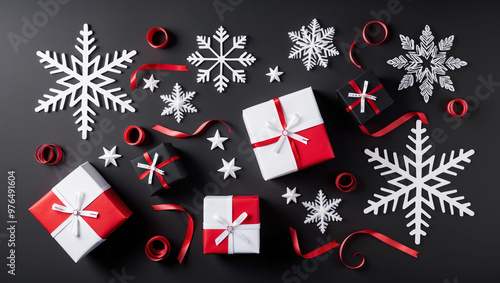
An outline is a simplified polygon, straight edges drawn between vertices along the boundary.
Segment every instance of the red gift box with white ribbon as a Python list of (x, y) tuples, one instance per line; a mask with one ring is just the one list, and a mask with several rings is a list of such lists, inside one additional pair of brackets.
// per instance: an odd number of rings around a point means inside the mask
[(224, 254), (247, 253), (259, 253), (260, 247), (260, 229), (259, 200), (258, 196), (206, 196), (204, 200), (203, 217), (203, 240), (204, 254)]
[(264, 180), (273, 179), (320, 163), (335, 157), (312, 89), (309, 87), (304, 89), (279, 97), (243, 110), (243, 119)]
[(55, 186), (44, 196), (28, 209), (48, 231), (70, 256), (76, 262), (99, 245), (133, 213), (128, 208), (104, 179), (90, 163), (86, 162), (77, 168)]

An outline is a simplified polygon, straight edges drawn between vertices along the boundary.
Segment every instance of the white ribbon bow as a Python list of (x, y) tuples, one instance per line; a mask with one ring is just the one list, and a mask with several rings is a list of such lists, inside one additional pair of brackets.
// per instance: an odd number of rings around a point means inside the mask
[(152, 184), (153, 174), (155, 172), (159, 173), (160, 175), (164, 175), (164, 171), (159, 169), (155, 167), (158, 157), (158, 153), (155, 153), (153, 160), (151, 165), (140, 163), (137, 164), (137, 167), (144, 169), (150, 170), (148, 180), (148, 184)]
[(75, 206), (74, 208), (69, 205), (65, 206), (54, 203), (52, 206), (52, 210), (58, 211), (64, 213), (72, 214), (72, 218), (71, 222), (73, 222), (72, 227), (72, 234), (77, 237), (79, 232), (78, 227), (79, 218), (83, 216), (95, 218), (99, 217), (98, 216), (98, 212), (82, 210), (82, 206), (84, 198), (84, 192), (80, 191), (76, 191)]
[(266, 127), (272, 130), (273, 131), (280, 133), (281, 135), (279, 139), (276, 143), (276, 145), (274, 149), (274, 152), (278, 153), (283, 145), (284, 141), (289, 137), (294, 139), (302, 143), (307, 144), (307, 143), (309, 139), (306, 138), (297, 134), (293, 131), (291, 129), (299, 120), (299, 115), (295, 114), (294, 114), (288, 123), (286, 128), (278, 127), (270, 122), (268, 120), (266, 123)]
[(368, 86), (368, 81), (365, 80), (364, 82), (363, 89), (361, 94), (355, 93), (348, 93), (348, 97), (358, 98), (359, 97), (361, 98), (360, 107), (360, 113), (364, 113), (365, 111), (365, 99), (368, 98), (374, 101), (376, 100), (376, 96), (366, 94)]

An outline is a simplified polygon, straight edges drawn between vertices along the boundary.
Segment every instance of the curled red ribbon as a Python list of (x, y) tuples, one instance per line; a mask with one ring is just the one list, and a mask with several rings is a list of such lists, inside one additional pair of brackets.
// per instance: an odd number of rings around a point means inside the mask
[(208, 125), (209, 124), (213, 122), (220, 122), (224, 124), (227, 128), (230, 134), (232, 132), (231, 131), (229, 127), (224, 121), (216, 119), (212, 119), (212, 120), (205, 121), (205, 122), (201, 124), (195, 132), (191, 134), (188, 134), (181, 132), (169, 129), (157, 124), (153, 127), (153, 130), (159, 131), (159, 132), (172, 137), (179, 138), (183, 138), (192, 137), (197, 135), (205, 129)]
[[(380, 114), (380, 111), (373, 100), (367, 97), (366, 96), (365, 100), (371, 107), (374, 111), (376, 115)], [(353, 81), (352, 80), (348, 82), (353, 88), (354, 90), (357, 94), (362, 94), (362, 92), (358, 85)], [(346, 112), (350, 111), (359, 104), (360, 104), (362, 99), (360, 98), (346, 108)], [(383, 88), (383, 84), (380, 84), (374, 88), (370, 91), (365, 94), (370, 95), (371, 95), (375, 93), (379, 90)]]
[[(359, 265), (354, 267), (347, 265), (343, 259), (342, 255), (342, 251), (345, 244), (348, 239), (352, 236), (356, 234), (366, 234), (370, 235), (387, 244), (403, 252), (416, 258), (419, 252), (412, 249), (382, 234), (371, 230), (364, 230), (358, 231), (351, 234), (345, 238), (340, 246), (339, 255), (342, 262), (345, 266), (351, 269), (357, 269), (363, 266), (365, 261), (364, 256), (360, 253), (356, 253), (352, 256), (361, 255), (363, 259)], [(304, 255), (301, 253), (297, 235), (296, 230), (289, 226), (293, 245), (296, 254), (304, 258), (309, 259), (316, 257), (330, 250), (340, 245), (335, 241), (329, 243)]]
[(136, 78), (138, 71), (148, 69), (159, 70), (180, 71), (188, 71), (187, 67), (186, 65), (182, 65), (162, 64), (145, 64), (141, 66), (132, 74), (130, 81), (130, 83), (132, 91), (137, 87), (136, 80)]
[[(63, 156), (63, 152), (61, 148), (58, 146), (54, 144), (41, 144), (35, 151), (35, 159), (40, 163), (49, 165), (53, 165), (58, 163), (62, 160)], [(48, 158), (45, 158), (46, 152), (46, 150), (49, 150), (49, 154)]]
[(194, 228), (194, 224), (192, 218), (188, 212), (185, 209), (178, 205), (172, 204), (161, 204), (159, 205), (152, 205), (152, 208), (156, 211), (170, 210), (181, 211), (185, 213), (188, 217), (188, 226), (186, 234), (185, 239), (177, 257), (177, 259), (181, 264), (186, 254), (191, 242), (193, 234)]
[[(337, 188), (343, 192), (352, 192), (356, 187), (357, 185), (357, 181), (353, 174), (347, 172), (343, 172), (336, 177), (335, 183)], [(340, 183), (341, 179), (345, 176), (349, 177), (350, 180), (348, 184), (342, 184)]]
[[(168, 35), (164, 28), (158, 27), (154, 27), (150, 29), (147, 34), (147, 40), (150, 45), (151, 46), (156, 49), (160, 49), (166, 46), (166, 45), (168, 41)], [(153, 37), (156, 32), (162, 32), (165, 36), (165, 41), (162, 43), (158, 45), (155, 45), (153, 42)]]
[[(169, 256), (170, 250), (170, 243), (167, 238), (163, 237), (165, 236), (158, 235), (153, 237), (147, 242), (145, 249), (146, 256), (151, 260), (154, 261), (159, 261)], [(158, 249), (154, 247), (154, 246), (156, 242), (159, 242), (163, 247), (162, 249)]]
[(352, 63), (359, 68), (362, 68), (360, 64), (356, 63), (354, 59), (353, 60), (352, 51), (353, 49), (356, 44), (356, 41), (354, 41), (351, 46), (349, 52), (349, 56)]
[[(379, 21), (370, 21), (364, 26), (363, 31), (363, 39), (370, 45), (379, 45), (385, 41), (388, 35), (388, 31), (387, 26), (383, 23)], [(384, 30), (385, 33), (383, 39), (379, 42), (373, 42), (369, 41), (366, 35), (366, 30), (368, 26), (373, 25), (373, 24), (377, 24), (381, 26)]]
[(424, 113), (420, 112), (409, 112), (394, 121), (387, 126), (375, 133), (371, 134), (363, 125), (359, 125), (360, 129), (367, 135), (374, 137), (380, 137), (385, 135), (392, 131), (410, 119), (415, 116), (418, 116), (419, 118), (424, 124), (428, 124), (428, 121)]
[[(466, 101), (462, 99), (453, 99), (455, 100), (451, 100), (447, 105), (447, 113), (454, 117), (460, 117), (464, 116), (467, 112), (468, 108), (468, 105)], [(456, 102), (457, 103), (461, 104), (462, 108), (462, 112), (458, 113), (454, 110), (454, 106)]]
[[(137, 145), (141, 144), (144, 140), (145, 136), (145, 134), (144, 130), (140, 127), (134, 125), (130, 125), (132, 126), (127, 127), (124, 132), (124, 139), (127, 144), (132, 145)], [(138, 136), (136, 141), (132, 141), (130, 138), (130, 135), (132, 131), (133, 131), (136, 130), (138, 131)]]
[(408, 247), (382, 234), (371, 230), (363, 230), (355, 232), (346, 237), (342, 243), (339, 252), (340, 258), (343, 264), (347, 267), (351, 269), (357, 269), (363, 266), (365, 261), (365, 257), (360, 253), (354, 253), (353, 256), (359, 255), (363, 258), (360, 264), (356, 266), (351, 266), (345, 263), (344, 258), (343, 260), (342, 252), (344, 245), (349, 238), (354, 235), (359, 234), (367, 234), (385, 243), (386, 244), (391, 246), (407, 254), (416, 258), (419, 252)]
[[(164, 161), (157, 165), (155, 165), (155, 168), (159, 169), (173, 162), (174, 161), (179, 159), (179, 156), (174, 156)], [(160, 182), (165, 189), (171, 188), (169, 186), (161, 174), (156, 171), (155, 172), (155, 173), (160, 181)], [(153, 162), (148, 153), (146, 151), (143, 155), (145, 159), (149, 166), (151, 166)], [(148, 176), (151, 170), (147, 170), (139, 176), (140, 181), (141, 180)]]

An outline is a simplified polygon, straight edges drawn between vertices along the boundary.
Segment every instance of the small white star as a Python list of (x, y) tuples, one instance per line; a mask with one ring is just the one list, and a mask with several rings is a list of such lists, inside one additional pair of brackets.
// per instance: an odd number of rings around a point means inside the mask
[(280, 82), (280, 77), (278, 77), (284, 73), (278, 70), (278, 66), (277, 65), (274, 69), (270, 68), (269, 69), (270, 72), (266, 74), (266, 75), (270, 77), (270, 82), (273, 82), (275, 80), (278, 82)]
[(226, 179), (230, 174), (233, 178), (237, 178), (235, 172), (241, 169), (241, 167), (235, 166), (235, 158), (234, 158), (229, 162), (222, 158), (223, 166), (222, 168), (218, 169), (218, 172), (223, 172), (224, 174), (224, 179)]
[(223, 142), (227, 140), (229, 138), (225, 137), (221, 137), (219, 131), (220, 130), (217, 130), (214, 137), (207, 138), (211, 143), (212, 141), (211, 150), (212, 150), (216, 148), (217, 147), (222, 148), (220, 149), (225, 150), (224, 145), (223, 147)]
[(287, 199), (287, 204), (288, 204), (293, 201), (293, 202), (297, 203), (297, 197), (299, 197), (302, 195), (297, 193), (296, 192), (296, 188), (293, 188), (291, 191), (287, 186), (286, 191), (287, 189), (287, 193), (282, 195), (282, 197)]
[(105, 167), (107, 167), (110, 163), (116, 166), (118, 166), (116, 160), (118, 158), (122, 157), (122, 155), (116, 153), (116, 146), (115, 146), (110, 150), (109, 150), (104, 147), (103, 146), (104, 154), (98, 158), (101, 159), (105, 160)]
[(154, 77), (154, 75), (150, 75), (152, 76), (148, 79), (143, 78), (145, 84), (143, 88), (144, 89), (145, 89), (149, 88), (152, 93), (156, 87), (157, 88), (159, 87), (157, 86), (160, 81), (161, 80), (156, 80)]

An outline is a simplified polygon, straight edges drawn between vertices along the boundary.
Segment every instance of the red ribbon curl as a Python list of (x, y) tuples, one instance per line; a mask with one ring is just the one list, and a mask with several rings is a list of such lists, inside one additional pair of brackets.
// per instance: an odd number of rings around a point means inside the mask
[[(40, 163), (49, 165), (53, 165), (58, 163), (62, 160), (63, 156), (63, 152), (61, 148), (58, 146), (54, 144), (41, 144), (35, 151), (35, 159)], [(49, 150), (49, 154), (48, 158), (45, 158), (46, 150)]]
[(232, 132), (231, 131), (229, 127), (224, 121), (216, 119), (211, 120), (206, 121), (202, 124), (201, 124), (195, 132), (191, 134), (188, 134), (181, 132), (169, 129), (157, 124), (153, 127), (153, 130), (159, 131), (159, 132), (172, 137), (179, 138), (183, 138), (192, 137), (197, 135), (205, 129), (208, 125), (209, 124), (213, 122), (220, 122), (224, 124), (227, 128), (230, 134)]
[(137, 87), (136, 78), (138, 71), (147, 69), (158, 70), (180, 71), (188, 71), (187, 67), (186, 65), (182, 65), (162, 64), (145, 64), (141, 66), (132, 74), (130, 81), (130, 83), (132, 91)]
[[(455, 100), (451, 100), (447, 105), (447, 113), (454, 117), (460, 117), (464, 116), (467, 112), (468, 108), (468, 105), (466, 101), (462, 99), (453, 99)], [(456, 111), (454, 109), (454, 104), (457, 103), (461, 104), (462, 108), (462, 112), (460, 113), (456, 113)]]
[[(351, 173), (345, 172), (343, 172), (336, 177), (335, 183), (337, 188), (343, 192), (351, 192), (355, 189), (357, 185), (357, 181), (355, 177)], [(341, 184), (340, 181), (342, 177), (344, 177), (345, 176), (349, 177), (350, 180), (348, 184)]]
[[(150, 29), (147, 34), (147, 40), (151, 47), (155, 48), (156, 49), (160, 49), (164, 47), (165, 47), (168, 42), (168, 35), (164, 28), (158, 27), (154, 27)], [(156, 32), (162, 32), (165, 36), (165, 41), (162, 43), (158, 45), (155, 45), (153, 42), (153, 37)]]
[(419, 118), (424, 124), (428, 124), (428, 121), (424, 113), (420, 112), (409, 112), (394, 121), (387, 126), (375, 133), (371, 134), (363, 125), (359, 125), (360, 129), (367, 135), (374, 137), (380, 137), (385, 135), (392, 131), (410, 119), (415, 116), (418, 116)]
[[(159, 261), (167, 257), (170, 253), (170, 243), (167, 238), (164, 237), (164, 236), (159, 235), (152, 237), (147, 243), (145, 249), (146, 256), (151, 260), (154, 261)], [(158, 249), (154, 247), (154, 242), (159, 242), (163, 245), (163, 249)]]

